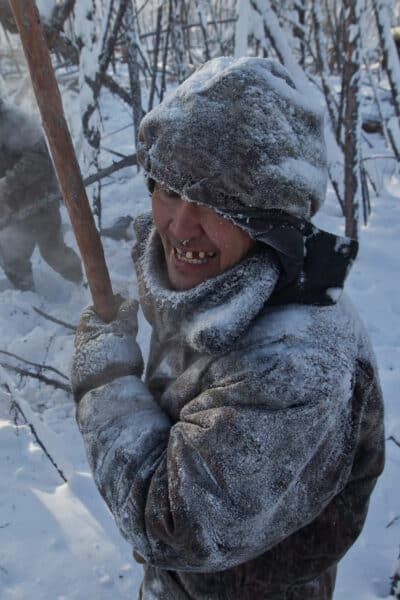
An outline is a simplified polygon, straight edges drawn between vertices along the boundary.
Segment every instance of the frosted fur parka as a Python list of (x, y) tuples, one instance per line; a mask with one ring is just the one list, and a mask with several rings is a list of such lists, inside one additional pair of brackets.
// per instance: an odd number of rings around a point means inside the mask
[(43, 209), (50, 203), (58, 202), (59, 192), (58, 184), (42, 131), (36, 121), (20, 109), (0, 99), (0, 229), (9, 224), (21, 221)]
[[(332, 596), (336, 564), (360, 534), (367, 512), (370, 494), (383, 467), (384, 442), (382, 420), (382, 401), (375, 361), (364, 327), (344, 295), (332, 306), (269, 303), (279, 276), (279, 267), (271, 251), (263, 244), (230, 270), (185, 292), (172, 292), (164, 278), (162, 246), (149, 214), (137, 220), (138, 241), (134, 252), (143, 311), (154, 329), (144, 383), (140, 378), (142, 365), (130, 337), (125, 349), (131, 360), (119, 360), (117, 367), (106, 371), (107, 357), (125, 354), (102, 345), (101, 336), (94, 335), (90, 351), (103, 372), (72, 377), (77, 405), (77, 418), (95, 480), (122, 533), (143, 560), (145, 573), (140, 593), (141, 600), (329, 600)], [(117, 331), (116, 344), (123, 343)]]

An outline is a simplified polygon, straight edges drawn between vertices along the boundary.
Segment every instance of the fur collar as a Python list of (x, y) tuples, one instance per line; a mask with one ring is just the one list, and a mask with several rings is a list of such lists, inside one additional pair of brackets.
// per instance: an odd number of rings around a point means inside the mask
[(169, 289), (161, 242), (152, 222), (151, 213), (139, 216), (135, 223), (137, 242), (133, 250), (133, 256), (137, 272), (141, 304), (146, 317), (153, 327), (157, 336), (162, 340), (177, 334), (196, 351), (212, 354), (226, 351), (230, 347), (244, 334), (251, 322), (261, 310), (271, 295), (279, 277), (279, 269), (270, 250), (265, 247), (260, 247), (235, 266), (216, 277), (207, 280), (192, 289), (184, 291), (177, 291)]

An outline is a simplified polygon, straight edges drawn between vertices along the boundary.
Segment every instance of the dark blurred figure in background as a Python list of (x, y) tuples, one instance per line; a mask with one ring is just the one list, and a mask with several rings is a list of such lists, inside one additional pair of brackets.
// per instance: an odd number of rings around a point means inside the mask
[(82, 280), (82, 271), (81, 262), (74, 250), (66, 245), (63, 238), (61, 217), (59, 206), (60, 195), (57, 181), (42, 131), (37, 122), (21, 110), (0, 98), (0, 264), (11, 283), (20, 290), (34, 290), (31, 259), (36, 244), (44, 260), (64, 278), (77, 283)]

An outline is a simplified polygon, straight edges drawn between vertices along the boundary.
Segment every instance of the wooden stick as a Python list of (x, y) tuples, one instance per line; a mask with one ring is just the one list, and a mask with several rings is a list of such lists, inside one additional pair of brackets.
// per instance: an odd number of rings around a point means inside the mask
[(22, 44), (29, 68), (34, 90), (62, 192), (83, 261), (95, 309), (98, 315), (105, 321), (110, 321), (114, 315), (114, 301), (112, 288), (101, 242), (88, 201), (79, 166), (65, 118), (60, 94), (36, 6), (34, 0), (9, 0), (20, 35)]

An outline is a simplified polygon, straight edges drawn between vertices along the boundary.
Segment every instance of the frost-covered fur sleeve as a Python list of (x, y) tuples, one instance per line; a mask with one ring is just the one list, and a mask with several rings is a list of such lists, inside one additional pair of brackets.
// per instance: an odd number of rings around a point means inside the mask
[[(167, 569), (210, 571), (225, 569), (248, 560), (264, 552), (317, 517), (337, 494), (341, 493), (352, 476), (353, 465), (359, 446), (369, 462), (357, 477), (375, 479), (381, 467), (374, 448), (382, 439), (380, 408), (372, 383), (357, 400), (358, 408), (354, 408), (357, 381), (355, 352), (357, 345), (352, 332), (339, 348), (336, 336), (285, 335), (272, 321), (268, 322), (271, 331), (270, 340), (265, 341), (265, 328), (255, 329), (251, 346), (243, 346), (215, 361), (205, 376), (208, 386), (184, 405), (178, 421), (173, 425), (139, 380), (132, 377), (122, 378), (87, 393), (80, 402), (78, 419), (96, 481), (123, 534), (148, 562)], [(194, 376), (200, 375), (194, 366)]]

